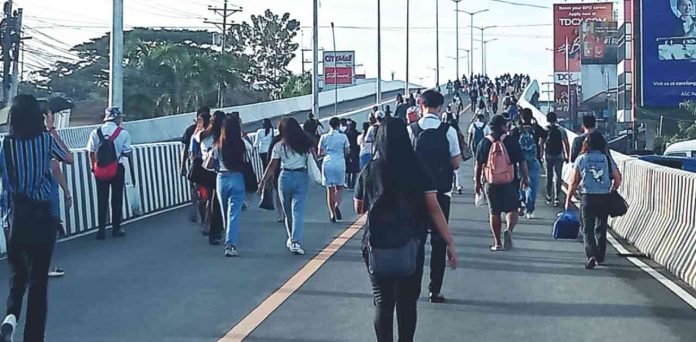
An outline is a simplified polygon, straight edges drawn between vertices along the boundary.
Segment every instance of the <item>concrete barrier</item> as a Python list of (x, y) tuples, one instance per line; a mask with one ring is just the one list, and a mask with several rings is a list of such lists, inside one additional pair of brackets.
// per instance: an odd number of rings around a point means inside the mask
[[(610, 225), (613, 231), (643, 254), (649, 257), (692, 287), (696, 288), (696, 174), (657, 165), (612, 151), (612, 155), (623, 175), (623, 183), (619, 191), (630, 205), (628, 213), (622, 217), (610, 219)], [(545, 115), (529, 103), (533, 94), (539, 91), (538, 81), (533, 81), (525, 91), (519, 102), (520, 107), (531, 109), (540, 125), (546, 125)], [(564, 168), (564, 180), (568, 181), (572, 165), (566, 164)], [(571, 141), (578, 135), (566, 130)]]
[[(151, 119), (125, 122), (125, 127), (131, 134), (133, 144), (142, 144), (175, 140), (181, 137), (183, 131), (195, 121), (195, 113), (186, 113)], [(312, 104), (312, 99), (311, 95), (225, 108), (221, 109), (226, 112), (239, 111), (243, 122), (253, 122), (298, 112), (311, 110)], [(80, 149), (86, 146), (89, 135), (98, 125), (90, 125), (57, 130), (59, 134), (71, 149)], [(373, 83), (338, 89), (338, 103), (369, 97), (375, 94), (377, 86)], [(404, 88), (404, 81), (382, 81), (382, 92), (396, 91)], [(334, 103), (334, 91), (324, 91), (319, 94), (319, 102), (321, 108)], [(421, 87), (416, 85), (410, 85), (413, 89)]]

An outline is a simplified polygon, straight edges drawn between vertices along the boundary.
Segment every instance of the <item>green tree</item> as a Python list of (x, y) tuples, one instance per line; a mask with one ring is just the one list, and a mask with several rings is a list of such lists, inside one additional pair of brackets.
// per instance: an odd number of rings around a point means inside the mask
[(248, 71), (245, 75), (247, 81), (257, 88), (270, 91), (273, 98), (281, 98), (283, 85), (292, 74), (287, 67), (296, 54), (299, 45), (293, 41), (300, 29), (300, 22), (290, 18), (290, 14), (286, 13), (280, 16), (268, 9), (261, 15), (251, 15), (251, 23), (244, 23), (232, 27), (230, 37), (231, 42), (230, 46), (233, 51), (243, 53), (248, 56), (252, 62)]
[(312, 89), (311, 85), (311, 75), (307, 73), (300, 75), (290, 75), (282, 86), (281, 91), (281, 98), (288, 98), (300, 96), (307, 95), (311, 94)]

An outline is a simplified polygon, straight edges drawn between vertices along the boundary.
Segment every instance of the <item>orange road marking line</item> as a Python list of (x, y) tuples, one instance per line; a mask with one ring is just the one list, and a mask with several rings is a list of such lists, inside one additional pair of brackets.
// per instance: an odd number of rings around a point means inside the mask
[(360, 217), (306, 264), (283, 285), (268, 297), (217, 342), (237, 342), (242, 341), (246, 338), (257, 328), (276, 310), (320, 269), (328, 260), (332, 256), (350, 240), (355, 236), (358, 232), (366, 223), (366, 214)]

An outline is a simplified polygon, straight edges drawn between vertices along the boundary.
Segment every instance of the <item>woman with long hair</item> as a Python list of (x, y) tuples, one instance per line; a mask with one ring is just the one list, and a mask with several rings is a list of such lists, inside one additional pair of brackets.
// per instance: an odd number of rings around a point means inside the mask
[(199, 146), (205, 170), (205, 184), (198, 184), (204, 187), (205, 200), (206, 204), (206, 220), (203, 222), (208, 222), (210, 226), (208, 235), (209, 239), (209, 244), (216, 246), (221, 244), (222, 234), (224, 226), (220, 205), (220, 203), (216, 198), (216, 183), (215, 164), (211, 161), (215, 159), (212, 156), (215, 141), (219, 140), (222, 133), (222, 127), (225, 116), (225, 113), (221, 111), (215, 111), (207, 126), (197, 128), (192, 140)]
[(360, 133), (357, 130), (355, 121), (349, 119), (348, 123), (348, 127), (345, 133), (348, 139), (350, 148), (350, 152), (348, 158), (346, 158), (346, 172), (347, 178), (346, 182), (349, 189), (354, 189), (355, 181), (356, 183), (357, 176), (361, 169), (360, 166), (360, 147), (358, 141), (358, 137)]
[(273, 139), (274, 135), (274, 129), (272, 123), (270, 119), (267, 118), (263, 120), (261, 129), (257, 130), (255, 139), (254, 146), (258, 151), (264, 170), (268, 164), (268, 153), (270, 150), (270, 144)]
[(224, 255), (228, 257), (238, 257), (237, 247), (240, 215), (245, 197), (245, 185), (243, 173), (244, 157), (247, 150), (251, 148), (246, 140), (241, 138), (240, 118), (236, 115), (228, 114), (224, 118), (222, 131), (220, 135), (214, 144), (213, 156), (217, 163), (218, 172), (216, 186), (218, 200), (226, 221), (225, 249)]
[(373, 143), (366, 141), (367, 134), (371, 125), (369, 122), (363, 122), (363, 128), (362, 133), (358, 137), (358, 143), (360, 148), (359, 155), (360, 169), (362, 170), (368, 163), (372, 159), (373, 147)]
[(601, 133), (595, 131), (587, 135), (582, 152), (574, 164), (569, 190), (566, 201), (566, 211), (572, 207), (572, 198), (579, 189), (582, 198), (581, 209), (584, 225), (584, 241), (587, 260), (585, 266), (588, 270), (604, 262), (606, 254), (607, 231), (610, 202), (610, 193), (620, 187), (622, 180), (622, 176), (613, 160), (607, 153), (607, 143)]
[(28, 287), (27, 311), (24, 332), (24, 341), (44, 341), (47, 310), (47, 288), (49, 268), (58, 230), (58, 224), (51, 210), (51, 195), (52, 191), (51, 166), (52, 160), (73, 164), (72, 155), (60, 146), (45, 126), (43, 117), (38, 101), (32, 95), (18, 95), (13, 99), (9, 113), (9, 133), (0, 142), (0, 173), (2, 184), (2, 210), (9, 226), (9, 234), (7, 238), (7, 258), (9, 266), (10, 288), (7, 301), (6, 316), (0, 327), (0, 340), (11, 340), (21, 311), (25, 291)]
[[(414, 151), (404, 122), (400, 120), (386, 120), (377, 132), (376, 143), (376, 156), (362, 172), (355, 191), (355, 210), (360, 214), (368, 213), (368, 218), (364, 233), (362, 251), (372, 286), (375, 308), (374, 327), (378, 341), (393, 341), (393, 316), (396, 307), (399, 341), (413, 341), (417, 317), (417, 302), (420, 295), (424, 263), (424, 245), (427, 235), (426, 227), (430, 221), (447, 244), (449, 264), (453, 270), (457, 264), (454, 242), (443, 213), (437, 201), (437, 188), (432, 177)], [(372, 248), (393, 248), (397, 238), (400, 240), (417, 241), (416, 269), (413, 274), (401, 277), (386, 277), (375, 273), (370, 264), (369, 255)]]
[(280, 141), (273, 147), (271, 160), (259, 185), (259, 189), (263, 189), (267, 183), (272, 180), (276, 173), (276, 168), (280, 163), (279, 190), (280, 196), (286, 218), (285, 222), (288, 235), (286, 246), (293, 255), (305, 255), (300, 243), (303, 231), (305, 208), (308, 190), (308, 179), (307, 162), (314, 162), (312, 151), (313, 143), (309, 136), (303, 131), (297, 120), (291, 117), (285, 117), (280, 121), (279, 128)]
[[(280, 167), (280, 163), (276, 163), (273, 171), (274, 175), (272, 181), (274, 185), (274, 194), (273, 194), (275, 206), (276, 211), (278, 216), (277, 221), (280, 223), (284, 223), (286, 219), (285, 215), (280, 198), (280, 194), (278, 180), (281, 171)], [(277, 135), (273, 137), (269, 150), (272, 151), (276, 144), (280, 142), (281, 138)], [(267, 163), (270, 164), (271, 162), (271, 157), (269, 154)]]
[(340, 202), (342, 189), (345, 185), (346, 175), (346, 169), (345, 158), (349, 151), (349, 141), (345, 134), (339, 133), (340, 120), (336, 117), (330, 119), (329, 123), (331, 130), (327, 133), (321, 136), (318, 147), (319, 155), (323, 156), (322, 175), (323, 186), (327, 188), (327, 202), (329, 211), (330, 221), (334, 223), (343, 219), (340, 209)]

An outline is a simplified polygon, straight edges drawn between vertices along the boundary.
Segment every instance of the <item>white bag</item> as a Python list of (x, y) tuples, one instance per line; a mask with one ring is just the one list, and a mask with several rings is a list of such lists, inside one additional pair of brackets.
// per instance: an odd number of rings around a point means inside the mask
[(127, 179), (125, 184), (126, 200), (134, 217), (142, 216), (143, 212), (140, 197), (139, 189), (137, 187), (134, 183), (135, 176), (134, 173), (134, 168), (132, 164), (132, 160), (128, 159), (130, 173), (131, 175), (130, 179)]
[(321, 172), (311, 152), (310, 152), (308, 153), (307, 154), (306, 163), (307, 171), (311, 179), (313, 180), (320, 185), (322, 185), (322, 177)]
[(483, 194), (476, 194), (475, 199), (475, 206), (478, 207), (482, 207), (486, 205), (485, 195)]

